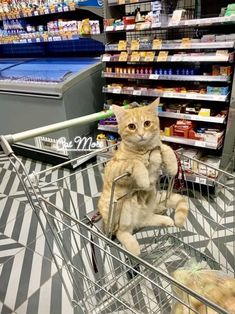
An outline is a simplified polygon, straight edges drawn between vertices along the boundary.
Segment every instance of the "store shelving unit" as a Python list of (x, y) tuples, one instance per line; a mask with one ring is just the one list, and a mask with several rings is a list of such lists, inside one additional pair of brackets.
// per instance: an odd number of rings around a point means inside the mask
[[(191, 121), (197, 126), (213, 128), (219, 128), (225, 135), (216, 143), (174, 136), (161, 136), (164, 142), (182, 147), (198, 148), (207, 154), (221, 157), (221, 167), (225, 169), (230, 159), (235, 138), (234, 108), (235, 84), (233, 78), (233, 73), (226, 75), (211, 75), (208, 70), (214, 65), (225, 66), (234, 66), (234, 45), (235, 35), (229, 36), (232, 31), (235, 20), (235, 16), (219, 16), (220, 8), (217, 8), (218, 16), (212, 17), (199, 16), (200, 11), (193, 5), (194, 1), (183, 0), (178, 3), (188, 2), (184, 7), (179, 7), (177, 2), (177, 7), (166, 14), (172, 14), (174, 9), (184, 9), (190, 2), (190, 9), (194, 15), (190, 19), (173, 22), (164, 19), (157, 23), (138, 23), (127, 25), (116, 24), (116, 26), (105, 24), (106, 41), (105, 52), (101, 60), (107, 65), (102, 74), (106, 81), (103, 91), (106, 95), (107, 103), (120, 103), (124, 100), (142, 102), (149, 102), (155, 97), (161, 97), (161, 102), (172, 104), (185, 101), (191, 103), (201, 103), (203, 108), (227, 110), (227, 114), (206, 116), (179, 112), (159, 111), (161, 125), (168, 125), (167, 121), (186, 120)], [(152, 1), (118, 0), (105, 2), (104, 10), (106, 19), (122, 20), (123, 16), (141, 6)], [(196, 67), (199, 71), (190, 75), (179, 75), (175, 73), (163, 74), (165, 68), (179, 68), (182, 67)], [(212, 94), (207, 91), (208, 86), (220, 87), (229, 86), (227, 94)], [(114, 133), (118, 131), (116, 126), (108, 125), (102, 123), (97, 126), (99, 131)], [(212, 41), (206, 41), (203, 36), (214, 33), (218, 36)], [(145, 67), (152, 68), (147, 73), (133, 70), (139, 67)], [(176, 84), (180, 86), (186, 86), (185, 90), (178, 92), (172, 90)], [(198, 178), (195, 174), (187, 175), (187, 180), (197, 182)], [(201, 183), (213, 186), (213, 180), (206, 177)], [(150, 52), (154, 53), (151, 60), (145, 57)], [(157, 68), (163, 69), (161, 74), (153, 71)], [(159, 57), (163, 51), (167, 52), (164, 58)], [(139, 53), (137, 59), (133, 58), (133, 53)], [(138, 41), (138, 46), (133, 45), (133, 41)], [(125, 47), (119, 44), (125, 41)]]
[(86, 18), (95, 19), (99, 20), (101, 34), (79, 34), (79, 32), (73, 29), (54, 31), (47, 31), (23, 32), (18, 30), (18, 29), (10, 31), (7, 34), (2, 32), (0, 38), (0, 57), (8, 57), (17, 56), (22, 57), (22, 55), (27, 54), (30, 56), (30, 50), (33, 56), (46, 55), (50, 54), (54, 55), (56, 48), (58, 53), (62, 54), (63, 50), (67, 54), (72, 51), (76, 57), (80, 52), (83, 54), (90, 51), (92, 55), (99, 56), (104, 50), (105, 37), (103, 30), (103, 6), (93, 6), (85, 5), (83, 1), (82, 2), (78, 1), (74, 2), (70, 1), (63, 1), (63, 3), (52, 4), (38, 7), (39, 6), (33, 6), (22, 9), (16, 8), (12, 5), (9, 11), (0, 13), (0, 28), (3, 28), (3, 23), (8, 21), (13, 23), (13, 20), (18, 20), (22, 21), (25, 29), (27, 24), (35, 26), (46, 26), (47, 22), (52, 20), (59, 19), (71, 20), (73, 19), (80, 20)]

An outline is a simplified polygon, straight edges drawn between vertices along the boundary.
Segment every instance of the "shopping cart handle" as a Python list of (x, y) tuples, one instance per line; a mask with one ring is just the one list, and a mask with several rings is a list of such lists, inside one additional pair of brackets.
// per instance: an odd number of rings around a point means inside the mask
[[(105, 119), (114, 115), (112, 109), (108, 109), (110, 110), (103, 111), (80, 117), (60, 122), (56, 123), (46, 126), (24, 131), (19, 133), (6, 135), (4, 137), (7, 141), (7, 142), (11, 144), (16, 143), (20, 141), (32, 138), (61, 130), (78, 125), (81, 125)], [(125, 107), (126, 109), (130, 106), (126, 105)]]

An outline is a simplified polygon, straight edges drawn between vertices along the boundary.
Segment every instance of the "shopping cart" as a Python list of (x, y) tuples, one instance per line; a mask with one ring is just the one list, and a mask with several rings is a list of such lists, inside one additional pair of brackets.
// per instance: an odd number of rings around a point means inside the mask
[[(75, 313), (119, 314), (130, 313), (140, 314), (171, 313), (174, 308), (176, 302), (183, 303), (188, 310), (183, 313), (196, 313), (191, 304), (192, 297), (197, 299), (205, 305), (205, 313), (212, 309), (218, 313), (228, 313), (228, 312), (175, 280), (172, 276), (173, 272), (192, 258), (198, 262), (205, 261), (211, 269), (222, 270), (234, 277), (235, 271), (235, 251), (234, 194), (235, 178), (232, 174), (205, 164), (197, 160), (185, 156), (179, 152), (182, 170), (176, 178), (170, 178), (162, 172), (157, 183), (159, 192), (166, 190), (170, 194), (175, 188), (178, 193), (183, 193), (188, 200), (190, 208), (189, 216), (185, 228), (179, 229), (174, 227), (137, 230), (136, 236), (141, 246), (141, 254), (138, 258), (126, 251), (112, 236), (110, 230), (108, 234), (103, 233), (102, 222), (96, 210), (99, 197), (102, 188), (103, 172), (105, 165), (104, 159), (79, 170), (63, 173), (64, 165), (75, 161), (73, 160), (36, 173), (28, 173), (21, 161), (14, 153), (8, 143), (64, 128), (82, 122), (79, 118), (75, 121), (59, 124), (1, 138), (1, 145), (0, 158), (7, 158), (16, 172), (27, 196), (29, 202), (38, 219), (54, 261), (56, 265), (65, 289), (71, 301)], [(206, 175), (195, 175), (186, 171), (189, 163), (193, 163), (203, 168)], [(176, 289), (181, 290), (187, 294), (187, 300), (182, 301), (175, 293)], [(111, 213), (119, 200), (112, 199), (110, 205)], [(209, 179), (207, 175), (213, 172), (215, 179)], [(112, 217), (110, 217), (110, 228), (112, 228)], [(167, 213), (171, 215), (171, 210), (166, 208)], [(113, 184), (114, 191), (118, 177)], [(98, 151), (88, 153), (95, 155)]]

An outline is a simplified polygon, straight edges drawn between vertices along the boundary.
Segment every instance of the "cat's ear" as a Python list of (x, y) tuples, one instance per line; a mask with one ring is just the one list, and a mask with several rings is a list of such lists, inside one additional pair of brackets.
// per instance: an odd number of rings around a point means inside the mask
[(112, 110), (115, 116), (116, 116), (117, 122), (119, 122), (121, 120), (125, 113), (125, 109), (123, 107), (116, 105), (112, 105)]
[(148, 108), (156, 114), (157, 114), (158, 111), (157, 108), (159, 106), (160, 102), (160, 97), (158, 97), (158, 98), (154, 100), (151, 104), (148, 105)]

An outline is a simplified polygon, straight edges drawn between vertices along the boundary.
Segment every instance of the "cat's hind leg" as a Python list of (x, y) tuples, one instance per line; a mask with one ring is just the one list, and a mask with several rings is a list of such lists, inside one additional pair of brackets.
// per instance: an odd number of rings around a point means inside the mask
[(161, 226), (170, 227), (174, 226), (174, 221), (170, 217), (162, 215), (154, 214), (148, 214), (150, 215), (146, 215), (139, 224), (139, 227), (159, 227)]
[(138, 256), (139, 254), (140, 256), (140, 248), (139, 244), (137, 240), (132, 234), (127, 231), (118, 230), (116, 233), (116, 237), (125, 248), (127, 250), (134, 255)]

